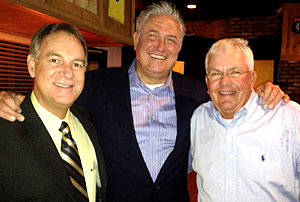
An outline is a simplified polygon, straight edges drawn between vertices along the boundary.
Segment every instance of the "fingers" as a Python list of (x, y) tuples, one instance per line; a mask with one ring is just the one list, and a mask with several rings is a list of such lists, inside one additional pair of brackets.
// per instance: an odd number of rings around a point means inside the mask
[(262, 98), (262, 103), (264, 108), (268, 108), (273, 109), (276, 105), (277, 103), (281, 101), (281, 99), (285, 97), (286, 100), (289, 100), (289, 96), (285, 96), (284, 92), (282, 91), (278, 85), (274, 85), (272, 84), (270, 85), (266, 84), (264, 90), (264, 94)]
[(10, 112), (12, 113), (8, 112), (10, 110), (4, 109), (7, 111), (4, 111), (0, 109), (0, 117), (2, 118), (10, 121), (13, 122), (16, 120), (21, 121), (19, 122), (23, 122), (25, 119), (26, 118), (22, 115), (16, 112), (12, 111)]
[(285, 94), (282, 90), (283, 94), (283, 100), (286, 104), (287, 103), (291, 100), (290, 99), (289, 95)]
[[(20, 94), (15, 94), (17, 95), (13, 96), (14, 98), (14, 102), (15, 100), (16, 105), (20, 106), (21, 104), (24, 100), (24, 96)], [(20, 110), (21, 110), (21, 109), (19, 106)], [(18, 112), (21, 113), (21, 112), (22, 111)]]
[[(19, 113), (21, 113), (21, 109), (18, 104), (22, 102), (24, 98), (20, 95), (16, 95), (15, 93), (10, 93), (3, 91), (1, 92), (0, 93), (0, 117), (6, 119), (10, 121), (16, 121), (14, 120), (24, 121), (24, 116)], [(16, 102), (18, 103), (17, 105)]]
[(259, 97), (263, 97), (264, 96), (264, 92), (260, 87), (262, 86), (260, 86), (255, 89), (255, 90)]

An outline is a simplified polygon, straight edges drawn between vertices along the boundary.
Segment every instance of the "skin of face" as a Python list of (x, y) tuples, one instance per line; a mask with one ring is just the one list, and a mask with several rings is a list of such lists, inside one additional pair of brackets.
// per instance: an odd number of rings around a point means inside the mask
[(37, 63), (30, 54), (27, 59), (28, 70), (32, 78), (35, 78), (34, 87), (34, 93), (39, 103), (46, 109), (55, 115), (61, 118), (64, 118), (68, 109), (78, 97), (82, 91), (84, 85), (85, 73), (85, 56), (83, 47), (80, 41), (74, 36), (65, 32), (60, 32), (56, 33), (52, 33), (44, 38), (41, 45), (39, 57)]
[(223, 118), (228, 119), (232, 119), (236, 113), (245, 105), (249, 98), (254, 85), (256, 80), (256, 73), (254, 70), (249, 72), (249, 68), (245, 62), (244, 55), (234, 52), (221, 53), (223, 54), (218, 53), (213, 55), (209, 60), (208, 65), (208, 72), (215, 70), (223, 72), (227, 72), (231, 70), (240, 70), (247, 73), (243, 74), (237, 78), (230, 78), (225, 74), (220, 80), (212, 81), (206, 76), (206, 81), (208, 88), (208, 92), (213, 102), (217, 109), (221, 114)]
[(136, 52), (137, 61), (137, 65), (136, 70), (142, 82), (146, 84), (159, 84), (164, 83), (170, 71), (174, 66), (177, 60), (179, 51), (181, 50), (183, 36), (178, 21), (174, 18), (170, 16), (166, 15), (151, 15), (147, 20), (141, 27), (140, 33), (135, 32), (133, 38), (134, 36), (134, 48)]

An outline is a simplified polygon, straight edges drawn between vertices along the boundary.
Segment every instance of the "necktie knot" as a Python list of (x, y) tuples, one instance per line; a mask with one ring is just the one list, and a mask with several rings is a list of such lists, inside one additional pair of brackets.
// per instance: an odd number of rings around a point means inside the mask
[(62, 134), (62, 135), (67, 137), (68, 138), (72, 138), (70, 131), (70, 128), (67, 122), (63, 121), (59, 129), (59, 130)]

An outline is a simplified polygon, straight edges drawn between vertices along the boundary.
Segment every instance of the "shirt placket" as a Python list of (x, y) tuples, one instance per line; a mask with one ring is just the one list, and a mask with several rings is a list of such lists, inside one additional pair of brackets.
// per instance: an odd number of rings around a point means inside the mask
[[(157, 154), (154, 152), (157, 151), (157, 139), (156, 134), (157, 134), (155, 130), (156, 129), (155, 124), (157, 117), (156, 111), (157, 111), (155, 103), (155, 94), (152, 93), (155, 91), (153, 91), (149, 93), (149, 114), (150, 130), (149, 138), (150, 138), (149, 142), (151, 149), (152, 153), (151, 154), (152, 163), (151, 161), (151, 168), (153, 175), (155, 176), (157, 176)], [(154, 178), (153, 180), (155, 180)]]
[(227, 165), (226, 176), (226, 180), (225, 184), (226, 188), (226, 201), (230, 202), (233, 201), (234, 201), (234, 195), (235, 189), (234, 191), (235, 185), (235, 166), (234, 168), (235, 162), (235, 148), (234, 150), (235, 144), (235, 137), (234, 139), (235, 132), (235, 128), (229, 127), (228, 126), (226, 135), (227, 149), (226, 159)]

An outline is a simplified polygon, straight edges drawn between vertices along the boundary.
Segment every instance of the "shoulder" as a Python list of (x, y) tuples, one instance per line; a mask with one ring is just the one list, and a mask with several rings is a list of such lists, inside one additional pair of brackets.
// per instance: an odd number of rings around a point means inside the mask
[(113, 68), (98, 69), (86, 72), (85, 77), (85, 86), (90, 87), (92, 87), (96, 85), (104, 85), (108, 83), (114, 82), (119, 80), (126, 79), (128, 76), (128, 67), (111, 67)]
[(214, 109), (211, 109), (215, 106), (214, 105), (212, 101), (207, 101), (209, 102), (206, 102), (202, 104), (198, 107), (195, 110), (193, 114), (193, 117), (198, 117), (203, 116), (203, 118), (205, 114), (210, 114), (210, 112)]
[(187, 95), (192, 98), (198, 101), (200, 104), (206, 102), (210, 100), (210, 98), (207, 92), (207, 88), (206, 83), (197, 79), (193, 78), (174, 72), (172, 74), (173, 82), (175, 90), (175, 94), (180, 94)]
[(70, 109), (73, 114), (77, 117), (81, 119), (84, 119), (90, 122), (92, 122), (92, 120), (90, 116), (85, 109), (85, 108), (82, 107), (76, 104), (73, 104)]
[(187, 76), (176, 72), (172, 72), (173, 80), (178, 81), (183, 81), (185, 85), (198, 85), (203, 87), (206, 88), (206, 86), (205, 82), (201, 81), (198, 79)]
[(87, 77), (85, 78), (99, 78), (108, 76), (116, 74), (121, 74), (128, 71), (128, 67), (126, 66), (124, 67), (117, 67), (105, 68), (97, 69), (89, 71), (87, 71), (85, 76)]
[(282, 100), (281, 103), (276, 106), (277, 109), (282, 111), (286, 113), (295, 113), (300, 114), (300, 105), (297, 103), (293, 101), (289, 101), (288, 103), (284, 103)]

